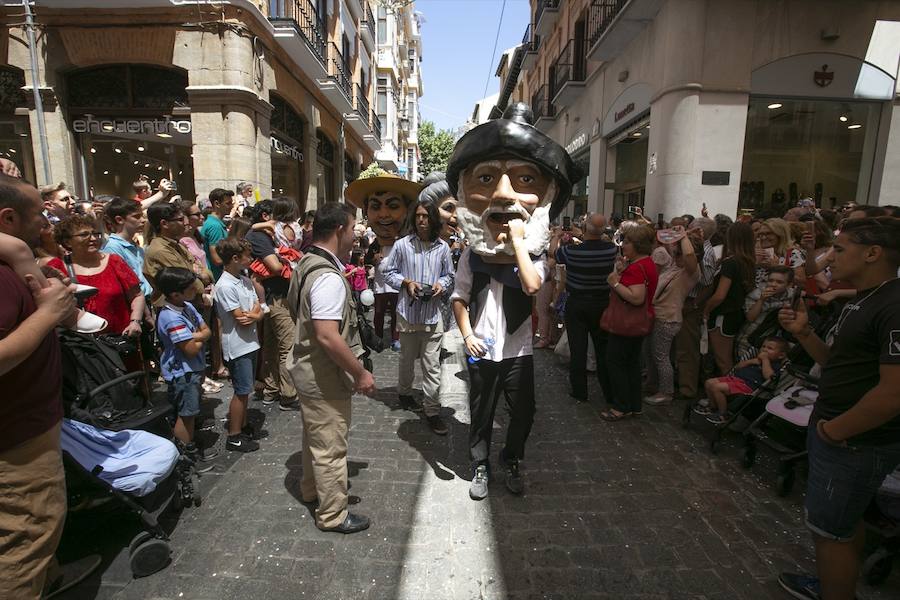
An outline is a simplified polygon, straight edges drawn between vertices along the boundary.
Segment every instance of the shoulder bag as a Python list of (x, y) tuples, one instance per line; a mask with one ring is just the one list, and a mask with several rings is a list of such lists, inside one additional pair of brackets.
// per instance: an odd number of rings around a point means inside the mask
[(646, 290), (644, 302), (638, 306), (629, 303), (622, 299), (614, 290), (610, 289), (610, 302), (600, 318), (600, 325), (601, 329), (615, 335), (626, 337), (642, 337), (649, 334), (653, 326), (653, 320), (649, 311), (649, 304), (652, 300), (649, 291), (649, 283), (643, 266), (639, 265), (644, 276), (644, 282)]

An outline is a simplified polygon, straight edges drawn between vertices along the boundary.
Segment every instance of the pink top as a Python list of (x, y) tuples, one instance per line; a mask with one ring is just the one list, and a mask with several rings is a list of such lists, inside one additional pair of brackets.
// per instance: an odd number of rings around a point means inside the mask
[(348, 278), (352, 289), (355, 291), (362, 291), (368, 288), (367, 279), (367, 275), (365, 267), (356, 267), (350, 264), (345, 264), (345, 273), (348, 273), (355, 268), (357, 269), (355, 273)]

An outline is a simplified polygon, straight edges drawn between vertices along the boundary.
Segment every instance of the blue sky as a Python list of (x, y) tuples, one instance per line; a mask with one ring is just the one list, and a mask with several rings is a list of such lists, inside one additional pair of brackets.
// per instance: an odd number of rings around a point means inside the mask
[(487, 96), (499, 90), (499, 80), (493, 75), (503, 51), (520, 43), (529, 21), (529, 0), (507, 0), (504, 13), (495, 58), (491, 57), (503, 0), (416, 0), (415, 9), (424, 15), (426, 22), (422, 28), (423, 56), (422, 64), (425, 92), (420, 101), (420, 110), (424, 119), (434, 121), (438, 128), (451, 129), (462, 125), (471, 114), (475, 103), (484, 96), (485, 83), (490, 72)]

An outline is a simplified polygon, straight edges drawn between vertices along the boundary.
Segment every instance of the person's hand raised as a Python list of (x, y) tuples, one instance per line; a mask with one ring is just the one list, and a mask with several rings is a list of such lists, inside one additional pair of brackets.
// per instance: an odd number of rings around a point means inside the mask
[(778, 318), (779, 322), (784, 329), (795, 336), (800, 335), (809, 331), (809, 316), (804, 302), (799, 302), (795, 308), (788, 306), (780, 309), (778, 313)]

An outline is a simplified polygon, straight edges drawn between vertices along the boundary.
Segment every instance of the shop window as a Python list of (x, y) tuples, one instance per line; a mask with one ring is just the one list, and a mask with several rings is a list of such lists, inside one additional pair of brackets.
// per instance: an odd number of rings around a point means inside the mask
[(111, 65), (71, 72), (66, 78), (67, 98), (70, 124), (78, 142), (81, 157), (77, 164), (80, 174), (78, 185), (80, 194), (108, 194), (133, 197), (132, 183), (144, 175), (155, 189), (163, 178), (175, 182), (178, 195), (191, 199), (195, 198), (192, 157), (192, 124), (189, 117), (172, 115), (173, 109), (187, 106), (187, 76), (184, 71), (144, 65)]
[(867, 202), (881, 107), (879, 103), (753, 97), (749, 102), (738, 209), (762, 216), (781, 216), (801, 199), (811, 197), (819, 207), (830, 208), (848, 201)]
[(272, 95), (269, 100), (273, 107), (272, 115), (270, 120), (271, 128), (288, 137), (293, 143), (303, 145), (305, 125), (303, 118), (289, 105), (279, 97)]
[(270, 99), (273, 109), (270, 121), (272, 140), (271, 149), (272, 196), (284, 196), (295, 200), (301, 213), (305, 208), (305, 198), (301, 194), (302, 169), (304, 157), (303, 150), (305, 126), (305, 121), (287, 102), (275, 95), (271, 95)]
[(15, 115), (16, 109), (27, 109), (27, 94), (21, 89), (25, 84), (24, 74), (21, 70), (11, 67), (0, 67), (0, 157), (10, 160), (16, 164), (26, 180), (32, 183), (36, 183), (32, 150), (32, 142), (30, 134), (30, 125), (28, 115)]
[(327, 202), (334, 201), (334, 145), (325, 135), (322, 131), (317, 131), (317, 149), (316, 172), (317, 205), (321, 205)]
[(76, 71), (67, 76), (68, 104), (70, 110), (78, 111), (104, 109), (139, 109), (163, 111), (169, 111), (177, 107), (189, 105), (186, 90), (188, 84), (187, 75), (184, 71), (144, 65), (112, 65)]

